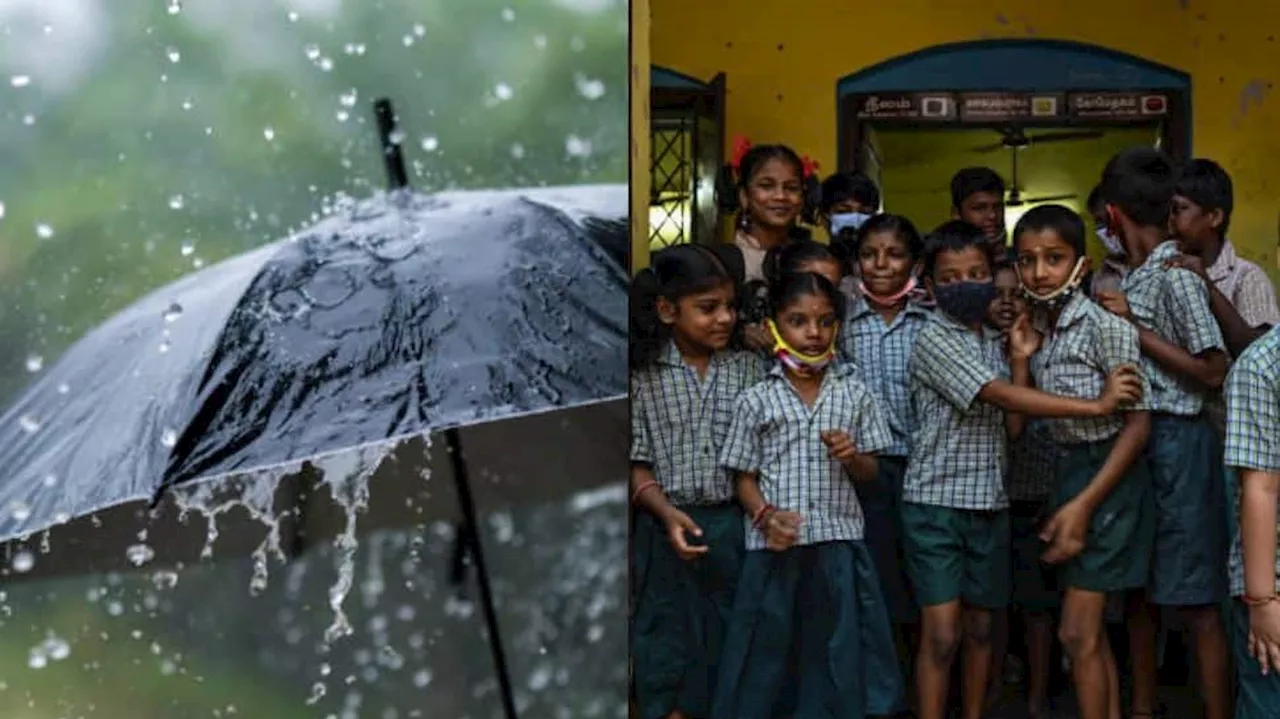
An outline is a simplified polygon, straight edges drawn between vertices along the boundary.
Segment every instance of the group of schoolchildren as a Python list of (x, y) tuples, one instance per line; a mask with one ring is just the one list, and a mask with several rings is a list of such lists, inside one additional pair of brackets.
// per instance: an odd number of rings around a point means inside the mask
[[(1082, 719), (1157, 717), (1157, 640), (1166, 621), (1190, 637), (1197, 693), (1207, 719), (1280, 717), (1280, 604), (1277, 600), (1276, 518), (1280, 473), (1280, 334), (1275, 293), (1264, 271), (1236, 255), (1227, 237), (1233, 202), (1229, 176), (1209, 159), (1179, 166), (1158, 149), (1134, 148), (1111, 158), (1088, 202), (1089, 222), (1065, 205), (1036, 205), (1005, 233), (1004, 182), (987, 168), (962, 169), (951, 181), (952, 220), (923, 236), (907, 217), (882, 212), (875, 184), (853, 172), (823, 181), (818, 220), (830, 230), (830, 242), (816, 242), (800, 230), (808, 165), (786, 146), (762, 144), (736, 160), (739, 212), (734, 243), (680, 245), (658, 251), (632, 281), (631, 358), (633, 553), (633, 692), (641, 719), (847, 719), (905, 714), (944, 719), (957, 676), (960, 717), (978, 719), (991, 708), (1012, 636), (1025, 642), (1025, 712), (1048, 717), (1050, 656), (1058, 640)], [(1127, 651), (1114, 651), (1107, 616), (1123, 611)], [(1085, 247), (1091, 233), (1107, 247), (1096, 268)]]

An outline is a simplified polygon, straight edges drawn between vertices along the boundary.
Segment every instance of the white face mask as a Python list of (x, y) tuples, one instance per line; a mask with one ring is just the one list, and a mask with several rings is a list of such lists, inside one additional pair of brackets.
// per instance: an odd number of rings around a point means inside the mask
[(830, 216), (829, 232), (833, 237), (843, 230), (847, 229), (858, 230), (865, 222), (871, 218), (870, 214), (855, 212), (834, 214)]
[(1108, 255), (1125, 255), (1125, 250), (1121, 240), (1104, 227), (1100, 227), (1095, 230), (1095, 234), (1107, 250)]

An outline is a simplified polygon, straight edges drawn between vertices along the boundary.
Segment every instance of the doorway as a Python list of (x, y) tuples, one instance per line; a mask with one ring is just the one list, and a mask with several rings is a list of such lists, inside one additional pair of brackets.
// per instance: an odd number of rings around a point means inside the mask
[(882, 188), (886, 209), (907, 215), (927, 229), (950, 217), (949, 178), (961, 166), (986, 166), (1000, 173), (1009, 188), (1009, 222), (1038, 202), (1059, 201), (1083, 212), (1085, 202), (1107, 159), (1120, 149), (1137, 144), (1156, 144), (1179, 160), (1191, 157), (1190, 79), (1186, 73), (1124, 53), (1092, 45), (1054, 40), (988, 40), (932, 47), (878, 64), (842, 78), (837, 84), (838, 157), (841, 169), (856, 169), (869, 175)]

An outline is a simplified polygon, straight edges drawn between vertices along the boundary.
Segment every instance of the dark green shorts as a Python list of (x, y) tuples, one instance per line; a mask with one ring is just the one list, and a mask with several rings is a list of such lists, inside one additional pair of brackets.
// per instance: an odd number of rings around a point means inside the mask
[[(1112, 592), (1145, 587), (1149, 578), (1155, 527), (1154, 511), (1150, 499), (1151, 477), (1147, 460), (1144, 454), (1137, 460), (1093, 514), (1082, 553), (1060, 566), (1059, 585), (1063, 588), (1074, 588), (1097, 592)], [(1115, 443), (1114, 439), (1104, 442), (1061, 446), (1057, 485), (1053, 507), (1061, 507), (1085, 489), (1106, 461)]]
[(904, 502), (902, 507), (905, 559), (917, 601), (923, 607), (941, 605), (958, 599), (970, 605), (994, 610), (1007, 607), (1010, 601), (1011, 547), (1009, 512), (1005, 510), (986, 511), (957, 509)]
[(1235, 719), (1272, 719), (1280, 706), (1280, 674), (1273, 672), (1267, 675), (1261, 673), (1259, 664), (1248, 653), (1249, 612), (1247, 606), (1237, 599), (1227, 600), (1226, 612), (1227, 626), (1237, 677), (1237, 689)]
[(1046, 515), (1044, 503), (1036, 502), (1014, 502), (1010, 509), (1010, 519), (1012, 542), (1012, 603), (1021, 610), (1028, 612), (1052, 612), (1060, 606), (1060, 597), (1056, 581), (1055, 570), (1041, 561), (1041, 557), (1046, 547), (1038, 535)]

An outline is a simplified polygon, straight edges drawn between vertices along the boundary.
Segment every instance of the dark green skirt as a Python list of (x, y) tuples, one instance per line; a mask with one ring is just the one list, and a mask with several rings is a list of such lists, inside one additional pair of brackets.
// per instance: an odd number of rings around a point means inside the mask
[[(1150, 576), (1155, 520), (1150, 498), (1152, 480), (1146, 456), (1141, 454), (1093, 514), (1082, 553), (1061, 565), (1058, 583), (1062, 589), (1072, 588), (1105, 593), (1145, 587)], [(1113, 439), (1105, 442), (1061, 446), (1057, 485), (1052, 506), (1056, 508), (1064, 505), (1085, 489), (1106, 461), (1115, 443)]]
[(906, 465), (905, 459), (896, 457), (879, 457), (877, 477), (872, 481), (855, 484), (865, 520), (865, 543), (873, 559), (880, 580), (883, 597), (893, 622), (899, 624), (918, 622), (918, 610), (909, 588), (902, 542), (901, 491)]
[(861, 542), (843, 541), (796, 547), (785, 552), (753, 551), (747, 554), (723, 656), (712, 719), (863, 719), (869, 715), (892, 715), (903, 707), (903, 686), (890, 623), (871, 555)]
[(693, 719), (709, 718), (720, 655), (739, 579), (744, 551), (743, 514), (736, 504), (709, 507), (681, 507), (703, 531), (708, 553), (693, 561), (683, 560), (674, 552), (662, 523), (646, 512), (636, 513), (632, 540), (634, 601), (631, 645), (635, 692), (641, 719), (665, 719), (674, 709)]

